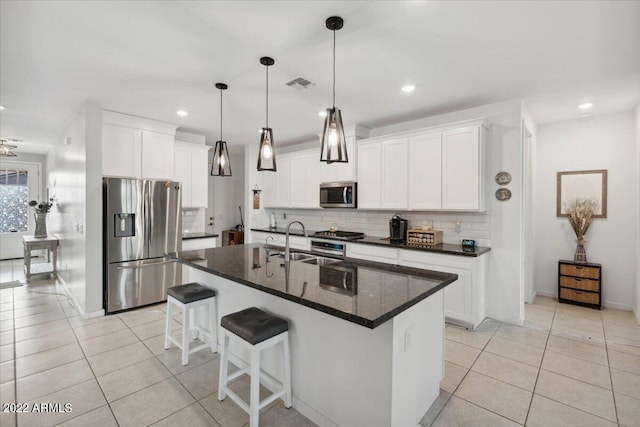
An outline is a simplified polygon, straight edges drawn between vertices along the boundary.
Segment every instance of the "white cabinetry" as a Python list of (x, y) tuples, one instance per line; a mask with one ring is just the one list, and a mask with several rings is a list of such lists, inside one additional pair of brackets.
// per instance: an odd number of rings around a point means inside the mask
[(398, 250), (394, 248), (381, 247), (372, 245), (368, 245), (349, 243), (347, 245), (347, 256), (353, 258), (364, 259), (379, 262), (393, 264), (397, 264)]
[(425, 130), (389, 136), (385, 139), (363, 140), (358, 145), (358, 208), (367, 209), (477, 211), (483, 211), (483, 169), (483, 123), (475, 121), (464, 126)]
[(319, 208), (319, 189), (321, 164), (317, 150), (287, 154), (279, 155), (277, 161), (277, 170), (272, 177), (267, 176), (263, 183), (265, 194), (265, 207)]
[(355, 171), (355, 166), (357, 162), (357, 155), (354, 144), (355, 137), (346, 137), (346, 144), (348, 159), (348, 163), (332, 163), (320, 162), (320, 152), (318, 149), (315, 153), (315, 157), (320, 167), (320, 183), (329, 182), (354, 181), (356, 176)]
[(141, 170), (142, 174), (142, 178), (155, 179), (173, 179), (174, 167), (174, 136), (172, 135), (146, 130), (142, 130), (141, 134), (142, 138), (142, 165)]
[(195, 144), (176, 141), (174, 151), (175, 155), (174, 172), (174, 180), (178, 181), (182, 183), (182, 208), (206, 208), (208, 204), (208, 153), (209, 147)]
[(442, 137), (442, 209), (447, 210), (482, 210), (483, 206), (481, 194), (482, 196), (482, 140), (479, 126), (472, 126), (443, 132)]
[(381, 205), (381, 193), (380, 189), (381, 181), (381, 176), (380, 169), (382, 160), (381, 155), (381, 147), (379, 143), (370, 143), (366, 144), (359, 144), (357, 150), (358, 161), (357, 176), (358, 190), (357, 197), (358, 209), (379, 209)]
[(485, 283), (487, 256), (471, 257), (444, 255), (410, 250), (398, 250), (398, 264), (411, 267), (441, 271), (458, 275), (458, 280), (445, 288), (445, 314), (447, 321), (466, 327), (475, 329), (485, 318)]
[(108, 124), (104, 123), (103, 128), (102, 158), (103, 176), (118, 177), (141, 177), (141, 157), (142, 153), (141, 142), (141, 130), (117, 125)]
[(109, 111), (103, 111), (102, 158), (102, 176), (172, 180), (174, 176), (174, 139), (177, 126), (170, 124)]
[[(286, 236), (285, 234), (277, 233), (272, 233), (256, 231), (251, 231), (251, 243), (265, 244), (266, 240), (269, 236), (273, 238), (273, 240), (269, 239), (268, 244), (271, 246), (278, 246), (283, 247), (285, 246)], [(308, 239), (302, 236), (294, 236), (290, 235), (290, 248), (302, 250), (309, 250)]]
[(408, 167), (409, 173), (409, 209), (416, 210), (440, 210), (442, 207), (442, 170), (441, 155), (442, 149), (441, 145), (442, 137), (441, 133), (429, 133), (431, 134), (420, 135), (409, 138), (409, 163)]

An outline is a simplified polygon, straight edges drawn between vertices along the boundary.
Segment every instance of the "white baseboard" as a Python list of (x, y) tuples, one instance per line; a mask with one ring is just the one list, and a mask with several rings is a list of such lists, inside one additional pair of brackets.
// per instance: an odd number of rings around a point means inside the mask
[(57, 275), (57, 279), (62, 285), (68, 298), (71, 298), (74, 307), (78, 312), (80, 318), (85, 319), (97, 317), (101, 317), (105, 315), (105, 310), (103, 309), (93, 312), (86, 313), (83, 306), (80, 304), (75, 295), (70, 289), (68, 285), (64, 279), (59, 275)]
[(608, 301), (604, 301), (602, 305), (607, 308), (609, 308), (627, 311), (633, 311), (633, 306), (627, 305), (629, 304), (625, 304), (614, 302)]
[(635, 316), (638, 323), (639, 325), (640, 323), (640, 311), (636, 310), (635, 306), (633, 310)]
[(540, 290), (536, 290), (536, 295), (544, 296), (546, 297), (557, 298), (557, 295), (555, 291), (548, 291)]

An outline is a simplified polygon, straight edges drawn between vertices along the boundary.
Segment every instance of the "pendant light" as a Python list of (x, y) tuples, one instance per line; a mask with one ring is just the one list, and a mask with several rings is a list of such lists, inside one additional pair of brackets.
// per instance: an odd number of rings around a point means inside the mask
[(220, 90), (220, 140), (216, 141), (212, 162), (212, 166), (210, 174), (212, 176), (232, 176), (228, 151), (226, 142), (222, 138), (222, 92), (229, 87), (223, 83), (216, 83), (214, 86)]
[(339, 109), (335, 107), (335, 32), (343, 27), (344, 22), (342, 18), (336, 16), (332, 16), (326, 20), (326, 27), (333, 32), (333, 102), (332, 107), (327, 109), (322, 138), (321, 155), (321, 161), (329, 164), (336, 162), (347, 163), (348, 159), (344, 129), (341, 113)]
[(259, 153), (257, 167), (257, 171), (276, 171), (276, 162), (272, 129), (269, 128), (268, 119), (269, 104), (268, 103), (268, 67), (274, 65), (275, 62), (273, 58), (267, 57), (260, 58), (260, 63), (265, 66), (266, 70), (266, 127), (261, 128), (261, 133), (259, 149)]

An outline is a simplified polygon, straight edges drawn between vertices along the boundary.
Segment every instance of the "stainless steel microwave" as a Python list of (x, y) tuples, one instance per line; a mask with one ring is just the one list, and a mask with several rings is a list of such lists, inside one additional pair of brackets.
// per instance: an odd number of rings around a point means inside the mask
[(338, 182), (320, 183), (320, 206), (324, 208), (357, 208), (357, 183), (353, 181), (346, 181), (342, 182)]

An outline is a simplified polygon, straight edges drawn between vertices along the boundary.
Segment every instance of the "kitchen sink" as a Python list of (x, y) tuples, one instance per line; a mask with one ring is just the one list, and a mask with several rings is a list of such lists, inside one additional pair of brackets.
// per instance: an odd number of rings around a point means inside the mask
[(309, 264), (317, 265), (321, 266), (328, 265), (340, 262), (343, 260), (338, 259), (323, 257), (314, 257), (312, 258), (303, 260), (302, 262)]

